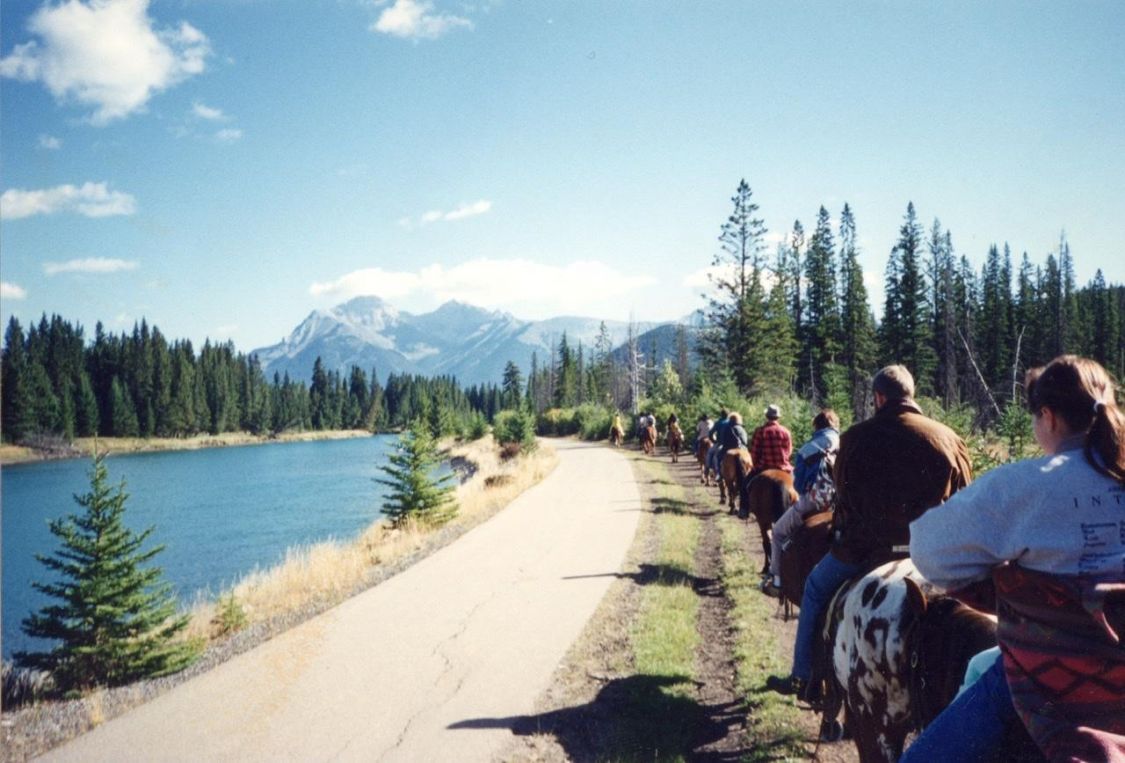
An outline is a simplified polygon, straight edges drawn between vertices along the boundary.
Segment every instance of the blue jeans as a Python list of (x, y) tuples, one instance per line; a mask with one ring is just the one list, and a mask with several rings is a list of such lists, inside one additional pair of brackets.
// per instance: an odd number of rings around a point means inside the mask
[(1000, 751), (1008, 725), (1018, 721), (1004, 673), (1002, 660), (997, 660), (981, 677), (954, 700), (923, 732), (905, 752), (899, 761), (948, 761), (993, 760)]
[(842, 562), (830, 552), (814, 567), (806, 581), (800, 607), (798, 626), (794, 648), (792, 675), (806, 681), (811, 678), (813, 650), (817, 635), (817, 620), (828, 605), (839, 586), (859, 573), (862, 568), (858, 565)]

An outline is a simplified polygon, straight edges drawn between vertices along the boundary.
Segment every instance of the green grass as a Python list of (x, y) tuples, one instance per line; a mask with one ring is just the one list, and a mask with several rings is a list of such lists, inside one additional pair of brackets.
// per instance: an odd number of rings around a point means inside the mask
[(804, 733), (799, 724), (800, 710), (792, 698), (763, 690), (767, 676), (788, 672), (788, 659), (778, 656), (789, 651), (781, 649), (769, 621), (774, 616), (775, 602), (762, 594), (757, 588), (759, 578), (756, 565), (752, 564), (747, 552), (745, 530), (741, 524), (733, 522), (720, 522), (722, 532), (723, 580), (726, 591), (733, 604), (731, 616), (736, 635), (735, 660), (739, 693), (746, 698), (749, 711), (748, 725), (752, 752), (746, 759), (752, 761), (806, 758), (810, 752), (803, 742)]

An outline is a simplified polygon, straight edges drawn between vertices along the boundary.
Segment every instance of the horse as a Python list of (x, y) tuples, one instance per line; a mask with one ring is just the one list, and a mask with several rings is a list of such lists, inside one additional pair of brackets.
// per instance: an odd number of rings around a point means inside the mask
[(821, 730), (837, 728), (836, 718), (843, 705), (847, 726), (852, 733), (861, 761), (898, 761), (908, 733), (931, 722), (954, 698), (971, 656), (996, 644), (996, 623), (992, 618), (946, 596), (928, 599), (924, 590), (930, 587), (908, 559), (890, 562), (844, 585), (834, 597), (824, 618), (822, 666), (828, 674)]
[(726, 450), (723, 455), (718, 476), (718, 482), (720, 490), (720, 504), (727, 503), (731, 513), (736, 512), (735, 499), (740, 493), (740, 478), (739, 463), (741, 463), (741, 475), (747, 475), (752, 468), (752, 461), (749, 451), (744, 448)]
[(640, 427), (638, 436), (640, 447), (646, 455), (651, 455), (654, 451), (657, 437), (656, 428), (650, 425)]
[(610, 429), (609, 439), (612, 445), (619, 446), (623, 443), (624, 434), (620, 426), (614, 425)]
[(781, 581), (780, 600), (787, 620), (791, 615), (793, 608), (800, 606), (806, 580), (814, 567), (828, 552), (831, 546), (834, 512), (830, 510), (813, 513), (805, 516), (802, 525), (796, 529), (782, 548), (780, 558), (780, 571)]
[(711, 471), (707, 464), (707, 455), (713, 444), (711, 439), (707, 437), (700, 437), (697, 442), (695, 455), (700, 468), (700, 480), (702, 485), (710, 486), (711, 482)]
[(752, 477), (746, 477), (740, 488), (740, 498), (739, 517), (747, 519), (750, 513), (754, 513), (761, 535), (765, 559), (761, 574), (765, 575), (769, 574), (769, 561), (771, 557), (771, 527), (790, 506), (797, 502), (798, 498), (791, 473), (783, 470), (775, 469), (767, 469)]
[(678, 463), (678, 456), (683, 444), (683, 434), (678, 425), (671, 425), (668, 430), (667, 437), (667, 444), (670, 450), (672, 463)]

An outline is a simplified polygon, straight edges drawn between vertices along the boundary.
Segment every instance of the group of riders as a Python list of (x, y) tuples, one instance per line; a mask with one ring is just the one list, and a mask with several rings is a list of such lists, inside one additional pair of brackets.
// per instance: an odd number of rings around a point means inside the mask
[[(987, 760), (1001, 758), (1014, 730), (1030, 740), (1028, 747), (1049, 760), (1125, 761), (1125, 413), (1116, 401), (1114, 382), (1104, 368), (1092, 360), (1066, 354), (1026, 374), (1025, 391), (1036, 440), (1046, 455), (995, 468), (974, 483), (967, 445), (952, 429), (926, 416), (915, 401), (913, 375), (902, 365), (885, 366), (872, 380), (875, 415), (840, 433), (838, 416), (828, 408), (816, 413), (813, 436), (793, 454), (791, 437), (775, 404), (765, 409), (765, 422), (749, 435), (738, 412), (723, 411), (717, 422), (701, 414), (695, 432), (697, 443), (711, 443), (701, 466), (718, 474), (726, 453), (749, 450), (749, 472), (737, 457), (740, 494), (766, 469), (791, 473), (797, 500), (772, 523), (770, 555), (761, 590), (772, 596), (782, 595), (782, 554), (811, 516), (832, 511), (827, 553), (809, 570), (800, 593), (798, 624), (790, 673), (768, 678), (766, 689), (797, 697), (818, 708), (833, 665), (817, 657), (827, 611), (841, 587), (896, 560), (907, 558), (931, 586), (969, 605), (998, 615), (997, 646), (973, 659), (956, 696), (907, 748), (902, 760)], [(656, 426), (651, 414), (643, 414), (637, 426)], [(672, 415), (667, 428), (680, 427)]]

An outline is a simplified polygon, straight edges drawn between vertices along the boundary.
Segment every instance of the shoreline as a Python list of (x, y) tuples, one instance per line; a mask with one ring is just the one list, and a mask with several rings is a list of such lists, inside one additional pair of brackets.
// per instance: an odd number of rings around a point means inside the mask
[(96, 444), (99, 451), (114, 455), (154, 452), (165, 452), (275, 443), (347, 439), (373, 436), (377, 434), (366, 430), (324, 430), (281, 433), (277, 435), (255, 435), (248, 432), (230, 432), (217, 435), (197, 435), (185, 438), (160, 438), (118, 437), (76, 438), (71, 444), (61, 441), (42, 448), (20, 445), (0, 444), (0, 466), (73, 458), (91, 458)]

